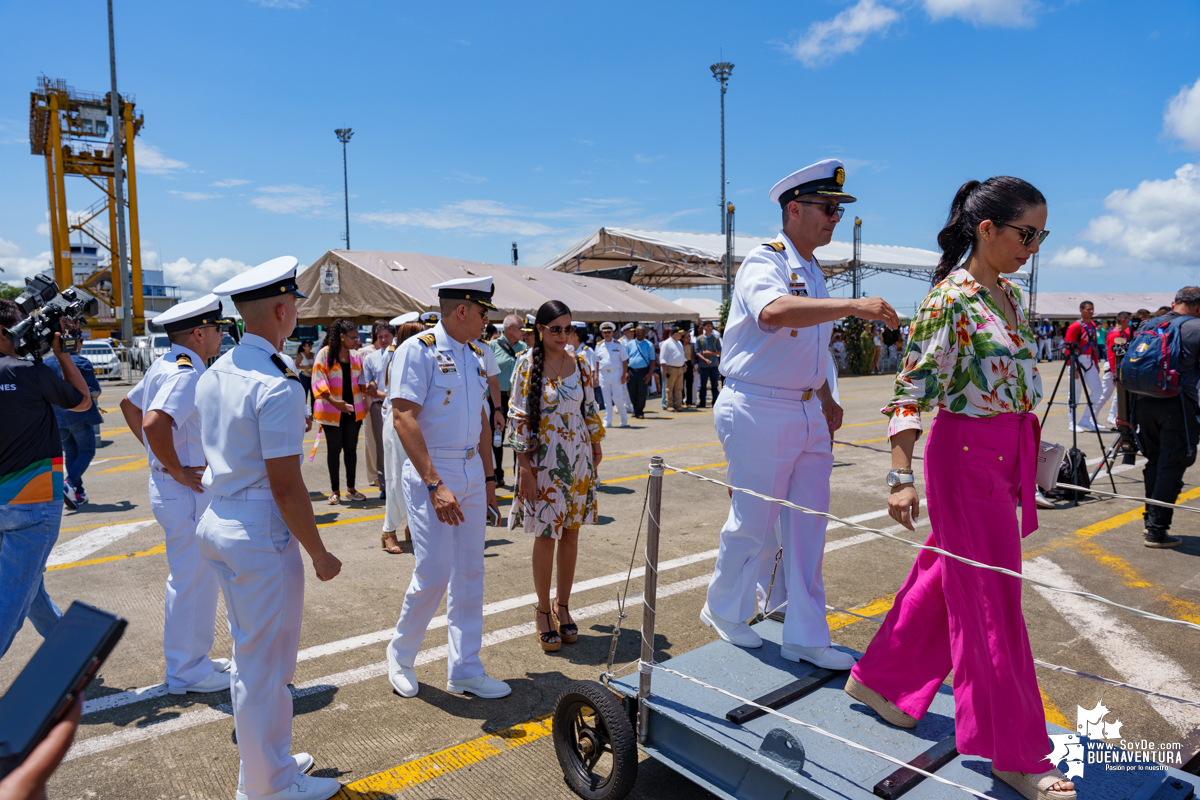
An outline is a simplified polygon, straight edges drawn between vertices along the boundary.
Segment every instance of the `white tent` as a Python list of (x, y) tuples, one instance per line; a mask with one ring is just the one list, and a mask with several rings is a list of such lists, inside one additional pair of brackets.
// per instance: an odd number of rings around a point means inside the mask
[(720, 317), (721, 303), (712, 298), (697, 296), (689, 296), (675, 299), (674, 303), (698, 314), (701, 321), (717, 321)]
[[(657, 288), (724, 284), (723, 265), (727, 238), (720, 234), (658, 232), (619, 228), (601, 228), (543, 266), (560, 272), (579, 273), (633, 264), (639, 267), (632, 280), (635, 284)], [(861, 273), (889, 272), (925, 276), (937, 265), (940, 255), (933, 251), (901, 246), (860, 244)], [(816, 250), (815, 255), (828, 279), (848, 272), (854, 260), (853, 245), (848, 242), (835, 241)], [(733, 241), (734, 271), (751, 249), (774, 237), (734, 236)]]
[(493, 276), (495, 290), (493, 302), (500, 310), (491, 315), (496, 322), (508, 313), (529, 314), (550, 298), (567, 303), (574, 319), (590, 322), (666, 322), (699, 318), (696, 314), (645, 290), (621, 281), (566, 274), (540, 269), (481, 263), (452, 258), (411, 253), (329, 250), (298, 276), (299, 290), (308, 296), (297, 305), (301, 324), (326, 324), (339, 317), (362, 323), (392, 317), (406, 311), (426, 311), (438, 309), (437, 293), (429, 286), (446, 280), (480, 276)]
[(1121, 311), (1135, 312), (1140, 309), (1147, 309), (1152, 313), (1162, 306), (1171, 306), (1174, 299), (1174, 293), (1152, 293), (1116, 294), (1081, 291), (1060, 293), (1037, 293), (1034, 302), (1034, 310), (1037, 317), (1051, 319), (1074, 320), (1079, 318), (1079, 304), (1084, 301), (1091, 301), (1094, 305), (1096, 318), (1114, 317)]

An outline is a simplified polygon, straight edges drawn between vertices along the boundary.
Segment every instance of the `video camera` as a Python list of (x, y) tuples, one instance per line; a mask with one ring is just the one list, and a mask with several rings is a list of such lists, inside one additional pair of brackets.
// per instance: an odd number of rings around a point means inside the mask
[[(98, 308), (98, 300), (83, 289), (72, 286), (60, 292), (55, 281), (44, 275), (26, 279), (26, 290), (14, 300), (26, 318), (6, 331), (7, 336), (13, 341), (18, 356), (32, 355), (38, 362), (50, 350), (54, 333), (64, 334), (62, 321), (65, 317), (78, 325), (85, 317), (95, 315)], [(78, 336), (69, 336), (62, 336), (62, 347), (64, 352), (73, 351), (78, 343)]]

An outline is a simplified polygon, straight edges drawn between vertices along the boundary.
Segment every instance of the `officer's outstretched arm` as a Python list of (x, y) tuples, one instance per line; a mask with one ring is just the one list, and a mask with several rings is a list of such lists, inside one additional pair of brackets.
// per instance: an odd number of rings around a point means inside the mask
[(805, 328), (840, 319), (846, 316), (856, 316), (864, 319), (882, 321), (887, 327), (895, 329), (899, 326), (899, 316), (889, 304), (880, 297), (858, 298), (812, 298), (787, 295), (776, 298), (765, 306), (759, 316), (760, 323), (777, 328)]
[(317, 577), (323, 581), (330, 580), (340, 572), (341, 562), (326, 549), (316, 525), (308, 492), (301, 473), (301, 458), (294, 455), (265, 459), (267, 474), (273, 496), (281, 516), (289, 531), (294, 535), (311, 557)]

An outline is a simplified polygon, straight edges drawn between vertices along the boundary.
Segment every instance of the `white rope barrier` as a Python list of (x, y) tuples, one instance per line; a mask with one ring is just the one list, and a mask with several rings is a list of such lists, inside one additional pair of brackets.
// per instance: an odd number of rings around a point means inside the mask
[(883, 530), (875, 529), (823, 512), (797, 505), (791, 502), (732, 485), (725, 482), (699, 474), (683, 468), (664, 463), (665, 468), (677, 473), (689, 475), (700, 480), (775, 503), (812, 515), (819, 516), (851, 528), (875, 534), (892, 540), (911, 548), (929, 551), (968, 565), (1001, 573), (1056, 592), (1082, 597), (1124, 610), (1136, 616), (1153, 621), (1177, 625), (1200, 631), (1200, 625), (1184, 620), (1165, 617), (1124, 605), (1092, 593), (1055, 586), (1008, 569), (987, 564), (963, 557), (937, 547), (912, 542)]
[(773, 709), (737, 695), (719, 687), (711, 685), (693, 677), (665, 667), (656, 662), (647, 662), (641, 661), (640, 667), (664, 672), (726, 696), (742, 704), (753, 707), (858, 750), (874, 755), (891, 763), (910, 770), (938, 782), (961, 790), (984, 800), (993, 800), (989, 796), (962, 785), (916, 767), (908, 763), (825, 730), (815, 725), (802, 721)]

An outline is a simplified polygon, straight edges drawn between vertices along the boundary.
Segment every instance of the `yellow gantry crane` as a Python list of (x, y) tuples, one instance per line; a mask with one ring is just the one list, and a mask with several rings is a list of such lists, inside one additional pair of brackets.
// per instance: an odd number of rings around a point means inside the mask
[[(144, 311), (134, 151), (134, 140), (143, 125), (143, 117), (135, 115), (135, 104), (130, 96), (119, 98), (120, 120), (110, 125), (111, 110), (110, 95), (78, 92), (63, 81), (41, 76), (30, 100), (30, 144), (32, 154), (45, 156), (49, 203), (49, 221), (52, 243), (54, 278), (61, 288), (77, 284), (98, 297), (108, 308), (107, 317), (88, 321), (91, 327), (120, 327), (114, 311), (124, 303), (123, 289), (114, 272), (118, 261), (116, 237), (118, 211), (114, 181), (122, 179), (122, 172), (115, 162), (113, 136), (123, 136), (128, 219), (132, 314), (135, 335), (144, 331)], [(72, 262), (71, 233), (76, 231), (110, 254), (109, 263), (76, 278)], [(102, 197), (82, 212), (68, 214), (65, 181), (67, 175), (80, 175), (102, 191)], [(108, 227), (107, 235), (95, 222), (106, 216)]]

